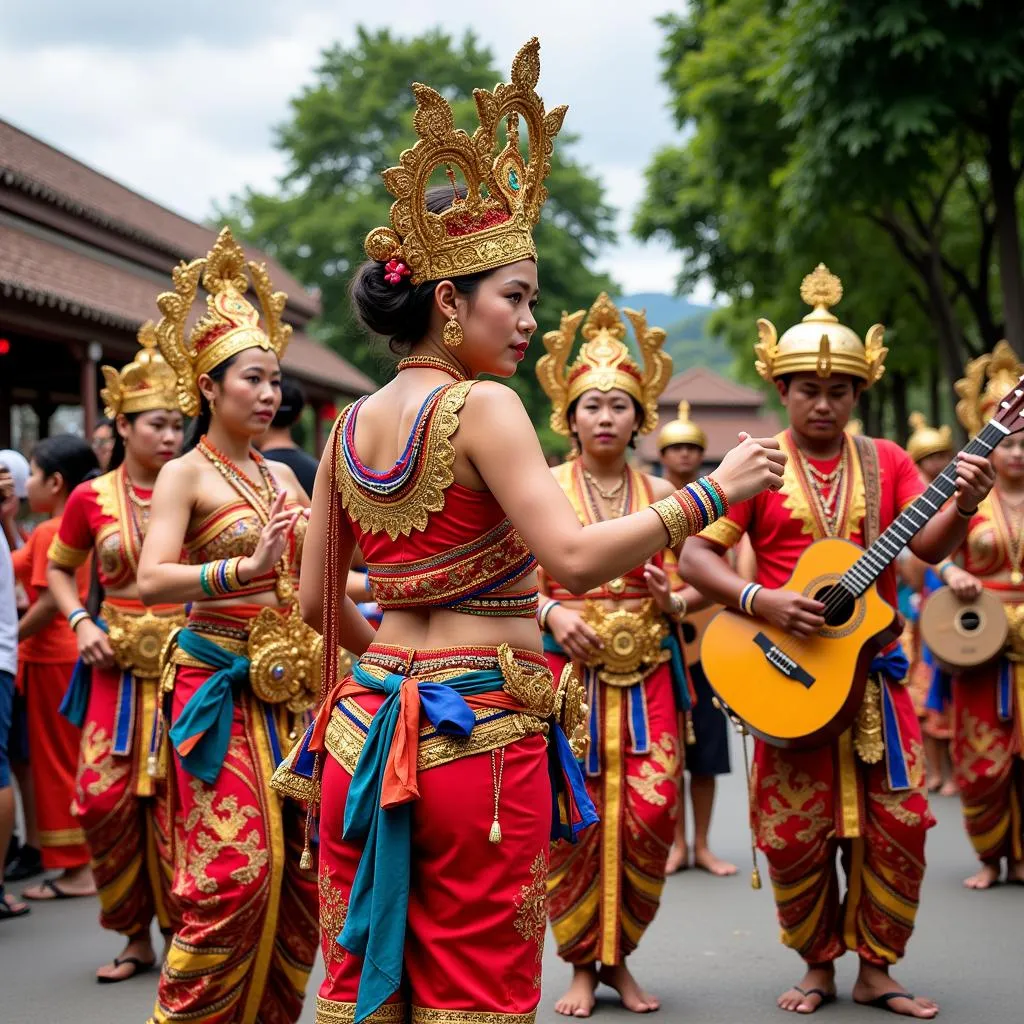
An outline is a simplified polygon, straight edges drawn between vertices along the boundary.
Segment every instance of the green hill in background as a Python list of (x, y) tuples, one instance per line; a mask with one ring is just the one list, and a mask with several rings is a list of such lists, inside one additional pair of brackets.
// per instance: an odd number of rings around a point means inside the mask
[(667, 335), (665, 349), (673, 358), (674, 372), (680, 372), (695, 366), (704, 366), (729, 377), (734, 358), (722, 341), (711, 336), (707, 330), (707, 321), (714, 307), (691, 303), (686, 299), (663, 293), (635, 293), (614, 299), (617, 306), (646, 311), (648, 324), (665, 328)]

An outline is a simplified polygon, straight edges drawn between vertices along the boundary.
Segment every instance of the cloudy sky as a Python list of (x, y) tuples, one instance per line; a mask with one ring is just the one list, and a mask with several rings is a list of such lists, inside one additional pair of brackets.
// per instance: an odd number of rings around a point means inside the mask
[(570, 107), (566, 126), (581, 137), (575, 153), (604, 179), (609, 199), (620, 211), (620, 242), (601, 255), (601, 264), (629, 291), (671, 291), (680, 260), (663, 245), (642, 246), (628, 237), (628, 224), (643, 187), (642, 171), (653, 152), (676, 136), (659, 78), (662, 33), (653, 20), (679, 0), (518, 0), (505, 4), (474, 0), (387, 0), (355, 4), (337, 0), (251, 0), (234, 5), (200, 0), (79, 0), (0, 0), (0, 59), (5, 87), (0, 95), (0, 116), (163, 204), (196, 220), (209, 216), (213, 205), (247, 185), (270, 190), (285, 166), (272, 145), (272, 128), (288, 116), (288, 100), (309, 81), (320, 51), (334, 40), (351, 41), (357, 23), (410, 35), (439, 24), (456, 35), (471, 27), (494, 51), (499, 68), (507, 69), (518, 46), (534, 33), (542, 40), (541, 92), (550, 106), (567, 101)]

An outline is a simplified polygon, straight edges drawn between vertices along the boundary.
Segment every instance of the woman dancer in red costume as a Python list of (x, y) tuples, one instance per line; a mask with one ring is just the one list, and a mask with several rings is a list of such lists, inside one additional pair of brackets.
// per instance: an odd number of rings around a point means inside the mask
[[(175, 604), (147, 610), (140, 601), (135, 578), (155, 480), (161, 468), (181, 452), (183, 420), (175, 392), (175, 375), (156, 350), (152, 323), (139, 332), (140, 352), (121, 372), (104, 366), (106, 415), (115, 422), (117, 436), (110, 461), (111, 471), (80, 485), (71, 495), (49, 554), (48, 582), (59, 609), (73, 627), (80, 658), (61, 712), (82, 732), (74, 812), (85, 831), (101, 906), (100, 925), (127, 938), (122, 954), (96, 972), (98, 982), (120, 982), (156, 965), (149, 929), (155, 913), (164, 934), (173, 932), (168, 900), (171, 872), (163, 781), (155, 778), (158, 751), (152, 747), (158, 700), (161, 650), (173, 629), (184, 624), (184, 608)], [(103, 600), (98, 624), (81, 604), (74, 574), (92, 553)]]
[[(319, 688), (317, 638), (300, 620), (294, 592), (308, 499), (289, 467), (262, 459), (251, 443), (267, 429), (280, 403), (280, 361), (291, 331), (280, 319), (287, 297), (273, 292), (264, 267), (249, 262), (226, 228), (208, 255), (174, 271), (175, 290), (157, 300), (164, 315), (156, 330), (162, 355), (175, 371), (182, 411), (199, 417), (193, 427), (196, 446), (163, 468), (153, 494), (151, 518), (138, 571), (139, 590), (146, 603), (191, 603), (187, 626), (177, 633), (164, 672), (173, 760), (168, 772), (169, 799), (174, 827), (174, 909), (180, 920), (162, 971), (153, 1020), (214, 1024), (297, 1021), (316, 947), (315, 876), (301, 866), (302, 810), (269, 789), (270, 776), (295, 739)], [(208, 293), (205, 314), (187, 336), (185, 331), (200, 282)], [(265, 324), (244, 296), (250, 281), (263, 309)]]
[[(574, 733), (583, 720), (581, 687), (570, 670), (556, 684), (545, 664), (536, 621), (536, 556), (552, 574), (580, 592), (632, 568), (712, 515), (682, 491), (634, 515), (584, 529), (548, 469), (529, 418), (514, 391), (477, 375), (513, 376), (536, 328), (537, 264), (531, 233), (545, 195), (542, 184), (565, 108), (547, 112), (534, 90), (540, 70), (535, 39), (517, 54), (510, 83), (476, 95), (481, 126), (473, 137), (455, 131), (450, 109), (436, 91), (415, 84), (417, 144), (384, 179), (397, 198), (390, 227), (372, 231), (352, 293), (363, 322), (403, 356), (394, 381), (342, 413), (317, 477), (300, 594), (306, 620), (323, 630), (329, 656), (341, 645), (362, 657), (330, 690), (310, 731), (279, 773), (280, 784), (319, 798), (319, 883), (325, 978), (317, 1005), (320, 1024), (369, 1021), (523, 1024), (533, 1021), (539, 997), (549, 842), (553, 833), (566, 838), (595, 818), (563, 730)], [(748, 440), (726, 458), (717, 479), (729, 501), (779, 481), (782, 461), (772, 445)], [(376, 635), (340, 590), (356, 543), (365, 555), (373, 592), (385, 615)], [(432, 169), (446, 164), (462, 169), (469, 191), (426, 189)], [(518, 118), (529, 128), (529, 161), (519, 155)], [(498, 139), (507, 118), (508, 146)]]

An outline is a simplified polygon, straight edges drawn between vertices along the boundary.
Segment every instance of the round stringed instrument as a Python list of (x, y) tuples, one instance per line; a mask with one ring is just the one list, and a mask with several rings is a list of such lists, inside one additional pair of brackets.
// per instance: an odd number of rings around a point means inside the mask
[(998, 657), (1005, 647), (1008, 635), (1008, 622), (1002, 602), (989, 591), (984, 591), (975, 601), (962, 602), (946, 587), (931, 594), (923, 605), (920, 618), (920, 627), (922, 639), (943, 668), (954, 671), (985, 665)]
[[(805, 549), (784, 588), (825, 603), (825, 627), (808, 639), (798, 638), (766, 622), (732, 610), (721, 611), (707, 627), (701, 647), (701, 661), (713, 690), (731, 714), (743, 721), (753, 734), (776, 747), (816, 748), (841, 734), (853, 724), (863, 701), (869, 667), (876, 654), (901, 634), (897, 612), (878, 594), (875, 582), (919, 531), (956, 491), (956, 462), (954, 458), (919, 497), (903, 511), (867, 550), (843, 539), (823, 539)], [(997, 414), (965, 448), (965, 453), (987, 456), (1005, 437), (1024, 430), (1022, 379), (1000, 405)]]

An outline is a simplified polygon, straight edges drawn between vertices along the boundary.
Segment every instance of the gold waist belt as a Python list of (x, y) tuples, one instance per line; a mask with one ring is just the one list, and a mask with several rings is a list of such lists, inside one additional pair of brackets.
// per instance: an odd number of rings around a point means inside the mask
[(172, 632), (185, 624), (184, 610), (158, 613), (148, 609), (131, 610), (103, 601), (100, 614), (108, 625), (110, 642), (116, 662), (121, 669), (130, 670), (139, 678), (158, 679), (161, 673), (161, 655), (165, 645)]
[[(268, 704), (286, 703), (289, 711), (301, 713), (316, 706), (321, 693), (323, 637), (302, 620), (297, 603), (293, 603), (286, 613), (272, 608), (264, 608), (251, 620), (247, 640), (236, 639), (204, 629), (201, 621), (190, 627), (227, 651), (250, 660), (249, 679), (254, 696)], [(208, 667), (205, 663), (188, 655), (179, 647), (172, 653), (173, 664), (191, 667)]]
[(597, 602), (587, 601), (581, 617), (597, 634), (603, 645), (602, 650), (587, 663), (598, 667), (598, 678), (609, 685), (623, 687), (631, 686), (642, 681), (653, 669), (669, 660), (671, 654), (661, 646), (668, 635), (667, 623), (657, 610), (653, 600), (646, 600), (638, 611), (618, 610), (610, 612)]

